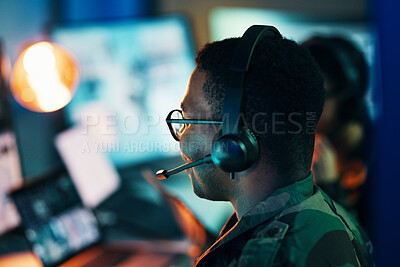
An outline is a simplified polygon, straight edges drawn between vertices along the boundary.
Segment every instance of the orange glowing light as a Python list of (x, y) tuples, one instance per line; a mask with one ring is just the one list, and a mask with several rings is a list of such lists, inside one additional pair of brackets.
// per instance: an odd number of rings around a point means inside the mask
[(75, 91), (79, 78), (78, 64), (71, 54), (62, 47), (54, 43), (46, 42), (39, 42), (28, 47), (22, 52), (15, 63), (11, 74), (10, 81), (11, 91), (14, 97), (23, 107), (36, 112), (50, 112), (58, 110), (62, 108), (70, 102)]

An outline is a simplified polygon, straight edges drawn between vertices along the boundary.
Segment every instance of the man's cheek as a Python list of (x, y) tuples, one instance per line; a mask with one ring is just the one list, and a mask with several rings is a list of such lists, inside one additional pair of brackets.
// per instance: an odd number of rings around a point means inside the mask
[(183, 154), (187, 156), (191, 161), (197, 160), (209, 154), (206, 143), (207, 143), (201, 136), (197, 135), (183, 135), (180, 142), (180, 148)]
[(183, 134), (180, 141), (180, 148), (182, 153), (186, 156), (192, 161), (195, 159), (194, 157), (198, 150), (199, 145), (193, 137), (193, 136), (187, 134)]

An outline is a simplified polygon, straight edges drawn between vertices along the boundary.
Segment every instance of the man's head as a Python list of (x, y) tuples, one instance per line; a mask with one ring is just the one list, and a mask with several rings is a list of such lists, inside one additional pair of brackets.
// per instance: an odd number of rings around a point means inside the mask
[[(244, 96), (242, 107), (245, 123), (258, 137), (261, 152), (260, 159), (255, 165), (268, 166), (269, 170), (264, 171), (289, 179), (302, 178), (309, 173), (313, 151), (315, 127), (321, 114), (324, 98), (323, 82), (318, 72), (318, 68), (307, 51), (292, 41), (276, 36), (267, 36), (257, 44), (252, 57), (249, 70), (244, 83)], [(184, 117), (188, 119), (204, 119), (221, 120), (225, 93), (231, 74), (229, 69), (234, 51), (239, 39), (235, 38), (208, 44), (199, 52), (196, 58), (197, 66), (190, 79), (188, 89), (183, 101)], [(189, 171), (195, 191), (200, 196), (217, 200), (221, 198), (229, 198), (230, 190), (228, 184), (229, 176), (211, 164), (197, 167)], [(183, 157), (190, 161), (196, 160), (210, 153), (212, 142), (220, 129), (207, 125), (189, 125), (182, 135), (181, 146)]]

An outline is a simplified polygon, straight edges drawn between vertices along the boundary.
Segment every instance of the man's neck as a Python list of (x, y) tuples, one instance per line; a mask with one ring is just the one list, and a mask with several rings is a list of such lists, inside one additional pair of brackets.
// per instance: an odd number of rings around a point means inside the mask
[(274, 175), (270, 174), (260, 173), (256, 172), (252, 172), (237, 178), (239, 179), (237, 189), (234, 196), (230, 200), (233, 206), (238, 219), (240, 220), (244, 214), (248, 212), (258, 203), (264, 200), (276, 190), (280, 185), (275, 181), (280, 181)]

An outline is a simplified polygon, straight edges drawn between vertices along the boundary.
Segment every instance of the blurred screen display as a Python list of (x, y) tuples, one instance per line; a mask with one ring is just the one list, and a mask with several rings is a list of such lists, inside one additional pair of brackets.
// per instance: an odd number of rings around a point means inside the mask
[(6, 65), (7, 58), (3, 52), (3, 48), (0, 42), (0, 234), (1, 234), (17, 226), (21, 222), (14, 204), (7, 195), (9, 191), (16, 188), (22, 184), (22, 177), (20, 161), (16, 138), (12, 126), (12, 120), (8, 100), (9, 93), (6, 80), (7, 78), (7, 70)]
[(22, 184), (22, 179), (19, 158), (17, 146), (15, 136), (12, 131), (4, 131), (0, 133), (0, 205), (0, 234), (18, 225), (20, 220), (14, 204), (9, 198), (7, 194), (9, 190), (13, 189)]
[(61, 262), (70, 256), (93, 244), (99, 240), (101, 236), (100, 230), (96, 219), (92, 211), (83, 208), (80, 199), (71, 179), (65, 175), (59, 175), (38, 184), (14, 193), (13, 197), (20, 213), (26, 236), (31, 244), (33, 252), (38, 256), (45, 265), (50, 265)]
[(71, 125), (80, 123), (84, 126), (82, 134), (94, 135), (97, 141), (93, 147), (82, 147), (82, 152), (88, 149), (109, 153), (114, 164), (121, 166), (179, 154), (178, 143), (171, 138), (169, 131), (165, 122), (165, 118), (169, 111), (178, 107), (186, 89), (188, 79), (194, 67), (194, 50), (190, 33), (186, 22), (181, 16), (172, 16), (126, 22), (115, 22), (65, 27), (58, 27), (52, 31), (52, 40), (68, 48), (76, 57), (80, 66), (80, 83), (74, 97), (64, 110), (67, 120)]
[(284, 37), (294, 40), (300, 43), (313, 36), (319, 35), (323, 36), (338, 35), (350, 40), (363, 52), (366, 60), (370, 68), (369, 74), (369, 89), (366, 98), (370, 115), (372, 119), (376, 118), (381, 108), (381, 101), (380, 96), (373, 86), (376, 84), (375, 69), (375, 53), (376, 35), (368, 22), (360, 22), (348, 21), (341, 19), (335, 20), (322, 17), (310, 16), (304, 14), (291, 12), (254, 8), (219, 7), (212, 10), (209, 15), (210, 35), (211, 41), (219, 40), (230, 37), (240, 37), (248, 27), (255, 24), (264, 25), (271, 25), (276, 27)]

